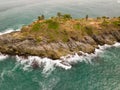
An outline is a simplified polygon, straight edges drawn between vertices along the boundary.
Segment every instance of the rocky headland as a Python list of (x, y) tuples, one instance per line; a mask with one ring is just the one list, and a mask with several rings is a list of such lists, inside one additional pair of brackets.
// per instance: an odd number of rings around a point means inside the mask
[(80, 55), (82, 54), (78, 51), (81, 51), (87, 53), (94, 53), (95, 48), (98, 48), (98, 45), (102, 45), (107, 44), (111, 45), (115, 43), (116, 42), (120, 42), (120, 17), (116, 17), (112, 18), (106, 17), (88, 18), (89, 17), (84, 18), (72, 19), (72, 17), (68, 14), (62, 15), (59, 13), (58, 15), (49, 19), (44, 20), (44, 16), (40, 17), (38, 17), (38, 20), (37, 20), (31, 24), (26, 26), (23, 26), (21, 30), (6, 34), (0, 35), (0, 52), (3, 54), (13, 55), (26, 56), (34, 56), (47, 57), (53, 59), (58, 59), (62, 56), (65, 56), (69, 54), (73, 54), (77, 53)]

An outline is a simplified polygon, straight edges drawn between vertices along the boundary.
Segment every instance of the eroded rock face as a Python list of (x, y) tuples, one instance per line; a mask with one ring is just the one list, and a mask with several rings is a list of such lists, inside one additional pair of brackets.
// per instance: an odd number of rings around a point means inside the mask
[[(44, 42), (36, 43), (36, 42), (33, 37), (32, 39), (31, 37), (31, 39), (27, 38), (22, 39), (14, 38), (12, 33), (3, 35), (0, 36), (0, 52), (6, 54), (14, 55), (18, 54), (16, 55), (21, 55), (25, 56), (32, 55), (43, 57), (46, 57), (54, 59), (58, 59), (62, 56), (69, 54), (73, 54), (77, 52), (82, 51), (87, 53), (91, 53), (94, 52), (95, 48), (100, 44), (100, 45), (107, 44), (112, 44), (116, 42), (114, 41), (120, 41), (120, 32), (118, 31), (112, 31), (108, 33), (106, 33), (108, 34), (104, 33), (100, 35), (98, 35), (86, 36), (79, 41), (74, 41), (76, 40), (71, 39), (67, 42), (66, 43), (64, 42), (49, 42), (51, 43)], [(16, 33), (20, 33), (18, 32), (13, 32)], [(36, 64), (35, 67), (37, 66)]]
[(120, 34), (119, 30), (117, 31), (111, 31), (110, 33), (119, 43), (120, 41)]

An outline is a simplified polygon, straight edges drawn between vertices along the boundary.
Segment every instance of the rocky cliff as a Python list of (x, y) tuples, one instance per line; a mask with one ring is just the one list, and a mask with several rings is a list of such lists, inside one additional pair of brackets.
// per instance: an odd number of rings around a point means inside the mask
[(27, 56), (32, 55), (30, 56), (35, 56), (46, 57), (54, 59), (58, 59), (62, 56), (64, 56), (68, 54), (72, 54), (77, 53), (80, 55), (82, 54), (78, 51), (82, 51), (88, 53), (93, 53), (96, 47), (97, 49), (98, 47), (98, 45), (110, 44), (110, 45), (115, 43), (116, 42), (120, 42), (120, 18), (95, 18), (93, 19), (89, 18), (86, 20), (85, 18), (79, 19), (72, 19), (68, 17), (65, 18), (61, 17), (52, 17), (51, 19), (43, 20), (38, 20), (27, 26), (22, 26), (24, 27), (20, 30), (22, 31), (16, 31), (11, 33), (5, 34), (0, 36), (0, 52), (4, 54), (14, 55)]

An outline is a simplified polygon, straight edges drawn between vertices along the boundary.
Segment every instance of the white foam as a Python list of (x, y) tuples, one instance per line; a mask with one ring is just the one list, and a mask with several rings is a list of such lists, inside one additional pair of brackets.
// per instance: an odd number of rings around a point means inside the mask
[(6, 55), (0, 54), (0, 61), (4, 60), (9, 57), (7, 56), (9, 55)]
[(43, 67), (43, 72), (41, 73), (45, 73), (50, 74), (56, 67), (60, 67), (66, 70), (71, 69), (73, 64), (75, 64), (79, 62), (83, 62), (91, 64), (93, 64), (91, 60), (95, 57), (99, 56), (100, 54), (104, 52), (105, 49), (112, 47), (119, 47), (120, 45), (120, 43), (116, 42), (118, 43), (116, 43), (112, 45), (108, 45), (106, 44), (102, 46), (99, 45), (99, 47), (98, 45), (99, 49), (95, 49), (95, 52), (90, 54), (79, 51), (83, 54), (80, 56), (76, 53), (75, 55), (71, 55), (63, 56), (59, 59), (61, 60), (54, 60), (47, 58), (41, 58), (37, 56), (28, 56), (28, 58), (26, 59), (22, 57), (16, 56), (17, 61), (21, 63), (23, 66), (24, 64), (24, 68), (22, 69), (27, 70), (28, 70), (29, 67), (31, 67), (34, 61), (38, 63), (39, 67)]
[(70, 69), (71, 68), (71, 64), (70, 66), (67, 66), (61, 63), (63, 62), (60, 60), (54, 60), (47, 58), (41, 58), (37, 56), (29, 56), (27, 57), (29, 58), (25, 59), (22, 57), (16, 56), (17, 61), (21, 63), (23, 65), (24, 65), (23, 69), (26, 70), (27, 70), (32, 66), (33, 62), (38, 62), (36, 63), (40, 66), (38, 67), (43, 67), (43, 69), (42, 73), (45, 73), (50, 74), (55, 68), (56, 67), (60, 67), (65, 69), (66, 70)]
[(14, 31), (20, 31), (20, 29), (15, 29), (17, 30), (12, 29), (8, 29), (6, 30), (5, 30), (1, 32), (0, 31), (0, 35), (1, 35), (13, 32)]
[(117, 42), (112, 46), (116, 47), (120, 47), (120, 43)]

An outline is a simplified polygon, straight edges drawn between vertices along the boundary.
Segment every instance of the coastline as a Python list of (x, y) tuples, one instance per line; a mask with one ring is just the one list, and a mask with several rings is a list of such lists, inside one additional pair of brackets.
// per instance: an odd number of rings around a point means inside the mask
[[(39, 67), (42, 68), (43, 68), (43, 73), (47, 73), (47, 72), (55, 67), (59, 67), (64, 69), (67, 70), (71, 69), (73, 65), (78, 63), (79, 62), (83, 62), (87, 63), (92, 64), (92, 61), (90, 61), (94, 58), (98, 58), (99, 56), (99, 55), (103, 54), (106, 49), (114, 47), (120, 47), (120, 43), (118, 42), (114, 43), (116, 44), (110, 45), (105, 44), (101, 46), (102, 45), (98, 45), (99, 48), (96, 48), (94, 52), (95, 53), (85, 53), (80, 51), (80, 53), (83, 53), (80, 55), (79, 56), (76, 52), (75, 55), (69, 55), (71, 54), (64, 56), (60, 57), (60, 59), (53, 60), (49, 58), (45, 57), (46, 58), (42, 58), (38, 56), (28, 56), (26, 59), (24, 56), (20, 56), (16, 55), (17, 56), (11, 56), (14, 58), (22, 65), (23, 65), (23, 70), (25, 70), (25, 71), (32, 67), (33, 69), (34, 67), (34, 69)], [(11, 57), (10, 55), (6, 55), (0, 54), (0, 61), (3, 60), (7, 59), (7, 58)]]
[[(44, 50), (49, 49), (47, 50), (48, 52), (50, 48), (51, 51), (50, 47), (54, 47), (55, 45), (55, 48), (53, 48), (53, 52), (55, 53), (51, 54), (46, 52), (46, 54), (51, 55), (49, 56), (44, 56), (44, 53), (42, 57), (41, 55), (43, 54), (40, 55), (36, 53), (37, 54), (32, 54), (26, 53), (28, 54), (21, 54), (17, 52), (16, 54), (16, 50), (20, 50), (16, 48), (15, 52), (14, 50), (14, 47), (7, 47), (9, 48), (5, 49), (5, 51), (3, 50), (5, 52), (0, 52), (3, 54), (12, 55), (10, 56), (15, 56), (16, 55), (25, 57), (32, 56), (38, 56), (42, 58), (46, 58), (44, 57), (50, 58), (54, 60), (59, 59), (61, 59), (61, 56), (67, 56), (67, 54), (55, 57), (51, 56), (57, 52), (54, 52), (54, 51), (57, 46), (57, 45), (61, 44), (59, 45), (63, 45), (63, 46), (66, 50), (66, 46), (68, 50), (68, 48), (72, 48), (71, 46), (73, 46), (73, 50), (72, 49), (73, 52), (72, 53), (68, 52), (68, 54), (73, 55), (77, 53), (77, 54), (82, 55), (83, 53), (87, 53), (90, 54), (95, 52), (96, 48), (100, 48), (99, 45), (103, 45), (106, 44), (111, 45), (116, 44), (114, 43), (120, 40), (115, 40), (117, 41), (112, 41), (112, 43), (108, 44), (110, 43), (104, 43), (96, 45), (98, 44), (96, 44), (92, 46), (91, 44), (84, 43), (78, 42), (73, 42), (73, 41), (70, 43), (67, 44), (70, 45), (70, 47), (67, 47), (65, 43), (58, 43), (60, 44), (56, 43), (57, 44), (53, 43), (48, 45), (49, 44), (45, 44), (46, 49)], [(84, 46), (83, 47), (83, 50), (80, 50), (74, 51), (74, 46), (77, 47), (80, 45)], [(106, 42), (106, 40), (103, 40), (103, 42)], [(26, 46), (24, 47), (22, 48), (24, 48), (28, 47)], [(97, 39), (100, 40), (101, 40), (101, 38)], [(13, 51), (10, 50), (13, 48)], [(22, 50), (23, 52), (24, 53), (24, 49)], [(14, 32), (18, 32), (20, 31), (16, 31)], [(93, 48), (88, 48), (90, 47), (93, 46), (91, 47)], [(7, 49), (9, 51), (6, 51)], [(14, 33), (13, 31), (12, 33)], [(1, 48), (3, 48), (2, 46)], [(30, 46), (29, 48), (31, 48)], [(9, 33), (8, 34), (9, 36)], [(51, 46), (52, 45), (54, 46)]]
[(87, 18), (77, 19), (72, 19), (72, 17), (68, 14), (66, 14), (61, 17), (58, 16), (50, 19), (44, 20), (38, 20), (27, 26), (23, 26), (20, 31), (19, 29), (13, 32), (9, 31), (5, 32), (5, 34), (0, 35), (0, 52), (3, 54), (7, 54), (12, 56), (16, 56), (16, 55), (24, 57), (35, 56), (37, 56), (43, 58), (49, 58), (55, 60), (61, 59), (62, 56), (67, 56), (68, 54), (73, 55), (74, 55), (77, 53), (79, 56), (83, 54), (83, 52), (86, 53), (90, 54), (95, 52), (96, 48), (99, 48), (99, 45), (103, 45), (105, 44), (112, 45), (116, 43), (114, 42), (119, 42), (120, 40), (120, 18), (110, 18), (106, 17), (96, 18), (91, 19), (91, 18), (85, 19)]

